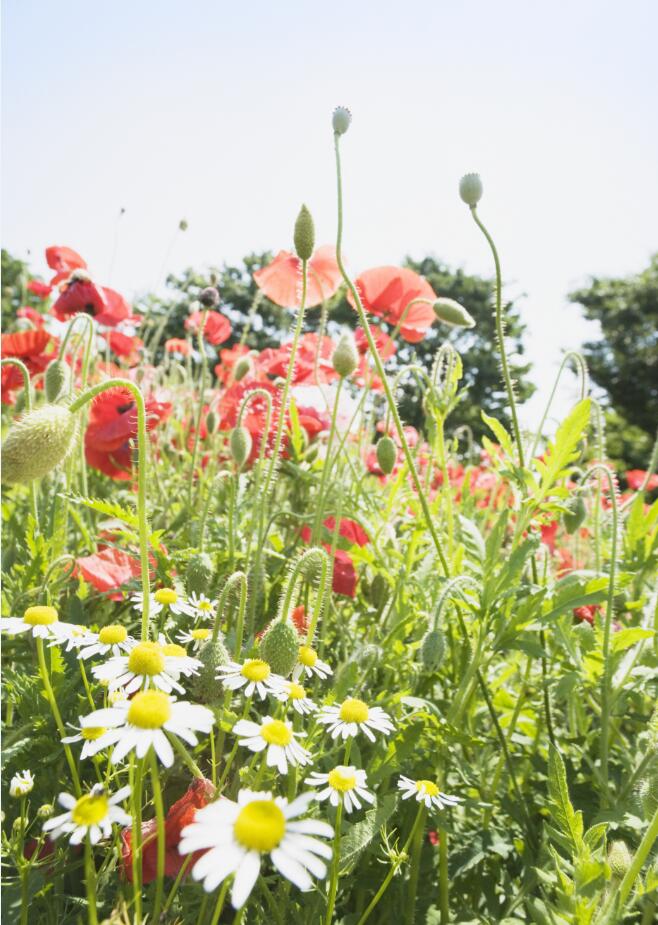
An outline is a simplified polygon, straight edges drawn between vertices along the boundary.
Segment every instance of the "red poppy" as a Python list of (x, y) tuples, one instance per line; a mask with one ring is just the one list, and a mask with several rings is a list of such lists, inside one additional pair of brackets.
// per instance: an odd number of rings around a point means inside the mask
[(29, 292), (37, 297), (37, 298), (44, 299), (48, 298), (53, 288), (51, 285), (35, 279), (32, 279), (28, 281), (26, 288)]
[(117, 330), (106, 330), (103, 335), (110, 348), (115, 355), (125, 358), (129, 365), (136, 365), (139, 361), (139, 350), (143, 345), (143, 341), (139, 338), (135, 336), (129, 336)]
[[(339, 529), (339, 535), (344, 538), (351, 544), (363, 547), (369, 543), (369, 538), (367, 534), (363, 529), (356, 521), (345, 518), (341, 518)], [(331, 516), (325, 520), (323, 525), (331, 532), (334, 532), (336, 521), (334, 516)]]
[(593, 626), (596, 615), (601, 609), (600, 605), (588, 605), (576, 608), (573, 611), (574, 618), (579, 622), (586, 622)]
[(181, 338), (172, 338), (165, 340), (164, 349), (167, 353), (177, 353), (183, 356), (187, 356), (191, 354), (191, 346), (188, 341)]
[[(249, 378), (233, 384), (221, 396), (218, 407), (220, 419), (219, 430), (230, 430), (236, 425), (239, 411), (247, 394), (257, 389), (266, 390), (272, 397), (272, 410), (267, 443), (267, 451), (272, 452), (280, 409), (281, 391), (269, 381), (261, 381)], [(253, 462), (258, 456), (261, 441), (266, 429), (268, 405), (267, 401), (263, 396), (259, 395), (249, 401), (246, 411), (242, 418), (242, 425), (247, 428), (252, 438), (252, 450), (248, 462)]]
[(224, 315), (217, 311), (198, 311), (193, 313), (185, 320), (185, 329), (194, 333), (199, 330), (204, 313), (207, 315), (203, 331), (204, 339), (213, 345), (217, 345), (226, 341), (231, 335), (231, 326), (229, 321)]
[(85, 313), (97, 318), (108, 310), (107, 299), (101, 287), (97, 286), (83, 271), (78, 271), (61, 286), (60, 294), (50, 309), (55, 317), (62, 321), (66, 321), (73, 315), (79, 313)]
[(76, 559), (76, 573), (82, 576), (86, 582), (113, 600), (122, 600), (122, 595), (119, 589), (130, 582), (141, 574), (140, 560), (138, 556), (113, 547), (108, 546), (100, 549), (97, 553)]
[[(422, 302), (408, 307), (412, 301), (418, 298), (426, 299), (431, 303), (436, 299), (436, 295), (427, 281), (410, 269), (387, 266), (364, 271), (355, 281), (365, 309), (395, 327), (402, 321), (400, 329), (401, 336), (410, 343), (420, 342), (434, 322), (435, 316), (432, 305)], [(348, 301), (354, 306), (353, 296), (348, 292)]]
[[(327, 383), (339, 378), (330, 361), (335, 348), (333, 340), (325, 335), (321, 340), (317, 333), (310, 332), (299, 338), (292, 381), (293, 384), (314, 383)], [(260, 353), (256, 361), (259, 371), (268, 375), (286, 377), (288, 373), (292, 348), (292, 340), (276, 348), (267, 348)]]
[(108, 287), (101, 287), (107, 304), (107, 309), (100, 314), (96, 316), (96, 320), (99, 324), (113, 327), (122, 321), (130, 321), (134, 322), (140, 320), (132, 316), (130, 306), (126, 299), (118, 292)]
[(354, 598), (355, 596), (358, 577), (351, 558), (347, 552), (337, 549), (335, 553), (332, 588), (335, 593)]
[(541, 538), (541, 542), (548, 546), (551, 552), (555, 554), (556, 548), (556, 538), (559, 525), (557, 520), (554, 520), (547, 524), (543, 524), (540, 526)]
[(215, 366), (214, 371), (219, 381), (226, 385), (232, 377), (234, 368), (238, 360), (250, 353), (250, 348), (244, 344), (236, 343), (231, 347), (220, 350), (219, 353), (220, 362)]
[[(55, 342), (48, 332), (41, 328), (2, 334), (1, 341), (1, 357), (13, 357), (23, 361), (31, 375), (42, 373), (54, 356), (53, 352), (45, 353), (46, 349)], [(14, 398), (12, 392), (23, 387), (23, 378), (21, 373), (14, 365), (7, 365), (2, 367), (2, 402), (6, 404), (13, 404)]]
[(36, 327), (40, 328), (44, 326), (44, 315), (36, 309), (30, 306), (22, 306), (16, 311), (17, 318), (26, 318), (32, 322)]
[(297, 410), (300, 426), (306, 433), (310, 441), (319, 434), (330, 430), (331, 424), (331, 417), (329, 413), (320, 411), (313, 407), (307, 407), (297, 406)]
[[(397, 347), (394, 340), (381, 329), (375, 325), (369, 324), (370, 331), (382, 361), (385, 361), (395, 354)], [(355, 344), (360, 354), (364, 355), (369, 351), (369, 346), (365, 331), (362, 327), (358, 327), (355, 332)]]
[[(643, 484), (647, 474), (646, 470), (635, 469), (627, 471), (625, 475), (628, 486), (631, 490), (639, 490)], [(649, 479), (645, 490), (650, 491), (658, 487), (658, 474), (652, 474)]]
[[(302, 271), (302, 261), (290, 252), (281, 250), (270, 264), (254, 273), (254, 279), (259, 287), (271, 301), (282, 307), (297, 308), (301, 307)], [(333, 245), (325, 245), (318, 248), (308, 262), (306, 308), (318, 305), (335, 294), (340, 285), (342, 277), (335, 258), (335, 249)]]
[(86, 269), (87, 265), (85, 260), (76, 252), (70, 248), (65, 246), (50, 246), (45, 250), (46, 259), (48, 266), (57, 272), (51, 281), (51, 285), (56, 285), (60, 282), (65, 279), (76, 269)]
[[(186, 792), (170, 809), (165, 818), (165, 876), (176, 877), (186, 859), (178, 850), (182, 830), (194, 821), (196, 810), (206, 806), (215, 796), (215, 787), (209, 779), (201, 778), (193, 781)], [(151, 882), (157, 877), (157, 851), (158, 845), (156, 820), (152, 819), (142, 825), (142, 880), (145, 885)], [(133, 875), (132, 864), (132, 829), (126, 829), (121, 832), (122, 866), (128, 881), (132, 882)], [(194, 860), (201, 856), (203, 850), (193, 853)]]

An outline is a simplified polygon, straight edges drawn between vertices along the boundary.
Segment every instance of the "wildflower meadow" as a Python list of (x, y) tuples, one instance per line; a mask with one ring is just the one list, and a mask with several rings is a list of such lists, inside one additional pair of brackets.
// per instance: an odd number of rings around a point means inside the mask
[[(623, 472), (609, 460), (603, 408), (590, 393), (587, 363), (577, 350), (564, 354), (558, 374), (576, 372), (579, 395), (561, 422), (552, 420), (554, 389), (533, 428), (522, 426), (503, 290), (504, 267), (482, 178), (470, 172), (454, 183), (468, 220), (490, 259), (493, 284), (488, 316), (502, 414), (477, 406), (466, 383), (470, 371), (448, 334), (477, 331), (473, 307), (436, 289), (411, 267), (379, 266), (351, 275), (343, 253), (344, 198), (349, 199), (349, 142), (360, 125), (339, 106), (327, 122), (327, 145), (335, 148), (335, 240), (316, 242), (313, 215), (303, 204), (291, 232), (291, 245), (247, 274), (253, 295), (237, 337), (227, 286), (211, 273), (189, 278), (169, 303), (156, 293), (132, 304), (89, 269), (82, 254), (57, 244), (45, 252), (52, 278), (23, 277), (15, 283), (3, 323), (2, 855), (4, 920), (11, 924), (325, 925), (491, 923), (506, 925), (649, 925), (658, 921), (658, 643), (656, 445), (641, 468)], [(279, 337), (275, 346), (257, 346), (266, 312)], [(402, 399), (410, 383), (419, 399), (411, 426)], [(331, 316), (337, 294), (346, 299), (351, 326)], [(438, 344), (429, 363), (415, 353), (431, 334)], [(452, 423), (461, 408), (483, 429)]]

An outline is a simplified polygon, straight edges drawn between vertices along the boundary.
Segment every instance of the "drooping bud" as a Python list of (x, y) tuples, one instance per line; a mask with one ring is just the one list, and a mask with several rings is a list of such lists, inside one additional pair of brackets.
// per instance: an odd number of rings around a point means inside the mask
[(2, 480), (8, 483), (27, 482), (41, 478), (62, 463), (72, 449), (75, 441), (76, 427), (76, 419), (67, 407), (54, 404), (46, 404), (40, 408), (29, 412), (12, 426), (2, 446)]
[(343, 378), (349, 377), (357, 367), (359, 362), (359, 357), (353, 337), (347, 333), (341, 336), (332, 357), (332, 364), (335, 371)]
[(64, 360), (58, 359), (54, 359), (47, 366), (44, 377), (45, 392), (48, 402), (55, 403), (68, 395), (71, 382), (71, 370), (68, 364)]
[(379, 467), (385, 475), (389, 475), (394, 469), (397, 458), (397, 451), (396, 446), (391, 437), (384, 435), (378, 442), (376, 448), (376, 454)]
[(235, 364), (233, 372), (233, 377), (236, 382), (240, 381), (252, 372), (253, 366), (250, 356), (243, 356)]
[(289, 676), (297, 662), (300, 643), (300, 639), (294, 626), (286, 620), (276, 619), (268, 628), (260, 641), (259, 650), (260, 655), (270, 665), (273, 672), (283, 677)]
[(188, 563), (186, 571), (185, 582), (186, 590), (191, 593), (200, 594), (207, 594), (213, 575), (213, 568), (212, 561), (206, 553), (197, 553), (191, 557)]
[(420, 648), (420, 658), (424, 668), (430, 671), (436, 671), (441, 665), (445, 655), (445, 634), (439, 629), (430, 629), (423, 638)]
[(608, 862), (613, 877), (621, 881), (630, 868), (632, 861), (632, 857), (628, 847), (624, 841), (616, 840), (611, 842), (608, 848)]
[(313, 219), (306, 205), (302, 205), (295, 224), (294, 235), (294, 244), (296, 252), (299, 258), (305, 261), (309, 260), (313, 253), (315, 238), (315, 232)]
[(483, 186), (480, 177), (477, 173), (470, 173), (463, 176), (460, 181), (459, 188), (459, 193), (462, 200), (471, 207), (475, 207), (483, 195)]
[(221, 633), (216, 642), (209, 640), (202, 645), (196, 656), (202, 663), (202, 667), (191, 682), (190, 691), (194, 699), (205, 704), (212, 704), (220, 702), (224, 695), (224, 689), (221, 681), (217, 679), (217, 669), (228, 664), (230, 660)]
[(242, 468), (251, 453), (252, 445), (252, 440), (250, 432), (245, 427), (241, 426), (233, 429), (230, 436), (230, 449), (231, 455), (238, 469)]
[(219, 303), (220, 298), (218, 290), (215, 287), (211, 286), (203, 289), (199, 296), (199, 300), (202, 306), (209, 309), (215, 308)]
[(473, 328), (476, 322), (466, 309), (453, 299), (442, 297), (435, 300), (433, 304), (434, 312), (438, 320), (445, 324), (456, 327), (467, 328)]
[(214, 434), (217, 430), (219, 422), (217, 415), (214, 411), (210, 410), (206, 416), (206, 429), (209, 434)]
[(370, 597), (373, 604), (378, 609), (383, 607), (387, 600), (389, 595), (389, 584), (381, 573), (377, 573), (374, 577), (370, 589)]
[(569, 501), (568, 506), (569, 510), (563, 514), (562, 518), (564, 526), (568, 534), (573, 535), (583, 524), (587, 516), (587, 512), (584, 500), (581, 494), (578, 494)]
[(339, 106), (334, 109), (332, 120), (332, 125), (335, 134), (342, 135), (346, 133), (352, 121), (352, 115), (349, 109), (343, 106)]

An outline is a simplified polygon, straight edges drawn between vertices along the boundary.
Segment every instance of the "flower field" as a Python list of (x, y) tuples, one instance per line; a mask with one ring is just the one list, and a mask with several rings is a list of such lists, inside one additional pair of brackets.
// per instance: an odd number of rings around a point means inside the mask
[[(304, 205), (292, 230), (294, 245), (254, 271), (255, 295), (239, 338), (215, 277), (192, 287), (180, 326), (157, 297), (134, 305), (94, 276), (81, 255), (66, 245), (47, 248), (51, 279), (29, 278), (2, 333), (3, 471), (2, 711), (3, 917), (13, 923), (320, 925), (489, 923), (551, 925), (649, 924), (658, 920), (658, 641), (656, 449), (643, 470), (617, 471), (607, 460), (604, 413), (589, 389), (587, 365), (575, 350), (561, 364), (577, 373), (580, 396), (560, 424), (551, 423), (551, 398), (532, 432), (522, 428), (506, 342), (501, 268), (479, 175), (466, 174), (456, 190), (491, 256), (495, 282), (492, 317), (506, 421), (479, 410), (488, 434), (479, 441), (450, 418), (468, 398), (461, 355), (446, 339), (428, 367), (413, 360), (413, 348), (433, 332), (475, 327), (469, 307), (443, 295), (411, 268), (373, 267), (352, 278), (343, 261), (343, 170), (349, 178), (350, 112), (339, 106), (332, 118), (338, 227), (333, 244), (317, 244), (312, 216)], [(256, 350), (254, 337), (264, 302), (275, 307), (288, 333), (277, 346)], [(399, 411), (400, 389), (410, 379), (420, 388), (423, 426), (410, 426)], [(352, 310), (354, 329), (332, 327), (329, 303), (342, 290)]]

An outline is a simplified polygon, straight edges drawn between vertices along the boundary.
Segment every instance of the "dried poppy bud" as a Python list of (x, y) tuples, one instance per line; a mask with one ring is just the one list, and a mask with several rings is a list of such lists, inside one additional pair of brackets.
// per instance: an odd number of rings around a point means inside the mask
[(213, 566), (210, 557), (205, 553), (197, 553), (190, 558), (187, 567), (185, 581), (186, 591), (197, 594), (207, 593), (211, 581), (213, 576)]
[(475, 321), (469, 313), (457, 302), (451, 298), (440, 297), (435, 300), (433, 304), (434, 313), (439, 321), (454, 327), (471, 328), (475, 327)]
[(313, 253), (315, 238), (315, 233), (313, 219), (306, 205), (302, 205), (295, 224), (294, 233), (294, 244), (296, 252), (299, 258), (305, 261), (309, 260)]
[(394, 441), (388, 436), (383, 436), (378, 442), (376, 448), (376, 454), (378, 463), (380, 468), (385, 475), (389, 475), (393, 471), (397, 458), (397, 450)]
[(3, 465), (2, 478), (6, 483), (27, 482), (41, 478), (63, 462), (74, 446), (77, 420), (68, 408), (54, 404), (47, 404), (40, 408), (29, 412), (12, 426), (2, 446), (2, 455)]
[(334, 109), (332, 120), (334, 134), (341, 135), (346, 133), (351, 123), (352, 117), (350, 110), (347, 107), (339, 106)]
[(203, 307), (211, 309), (214, 308), (219, 304), (219, 292), (215, 287), (211, 286), (203, 289), (199, 296), (199, 300)]
[(286, 677), (290, 674), (297, 663), (300, 641), (297, 631), (292, 624), (280, 619), (273, 622), (266, 631), (260, 642), (259, 652), (263, 659), (268, 663), (275, 674)]
[(341, 336), (332, 357), (332, 364), (334, 369), (342, 378), (346, 378), (350, 376), (358, 366), (359, 356), (352, 336), (347, 333)]
[(465, 203), (472, 207), (476, 206), (483, 194), (483, 186), (480, 177), (477, 173), (470, 173), (463, 176), (460, 181), (459, 188), (460, 196)]
[(238, 468), (241, 468), (249, 457), (252, 447), (252, 439), (248, 430), (244, 427), (240, 426), (233, 429), (230, 436), (230, 447), (231, 455)]
[(44, 381), (46, 397), (48, 401), (54, 403), (68, 394), (71, 381), (71, 371), (69, 366), (64, 360), (54, 359), (47, 366), (44, 377)]

